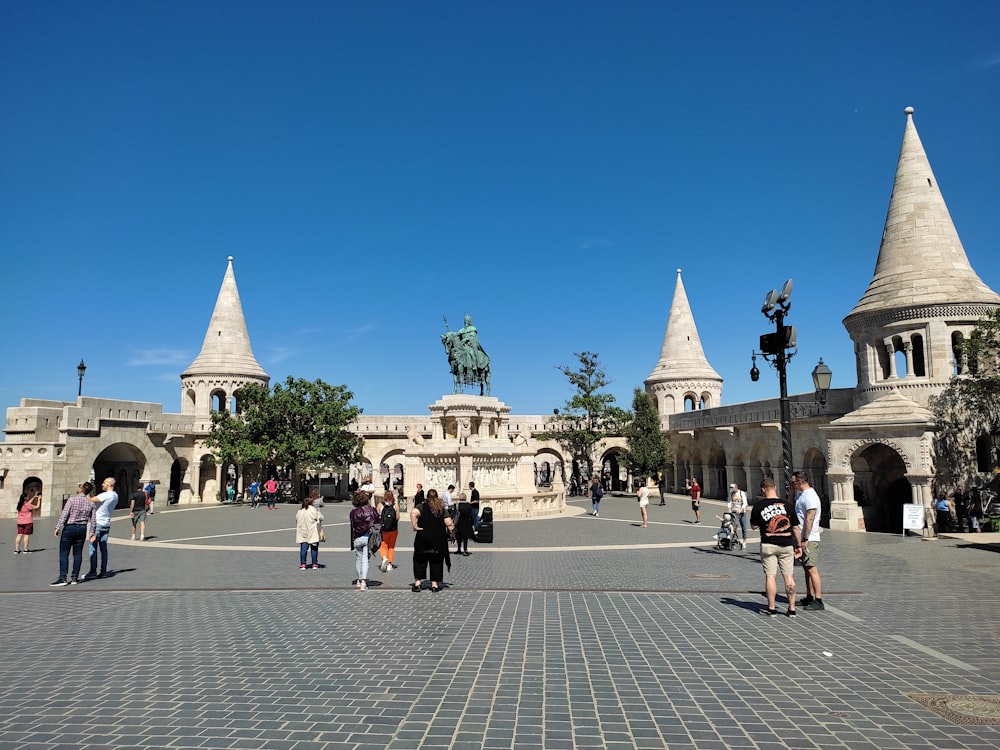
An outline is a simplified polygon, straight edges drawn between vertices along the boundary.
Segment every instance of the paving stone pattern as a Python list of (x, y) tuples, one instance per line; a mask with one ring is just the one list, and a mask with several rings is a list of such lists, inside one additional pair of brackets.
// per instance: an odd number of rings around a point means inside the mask
[[(755, 541), (746, 552), (720, 552), (711, 546), (716, 523), (692, 524), (685, 500), (673, 497), (667, 508), (650, 507), (651, 529), (639, 529), (634, 498), (605, 498), (599, 519), (583, 514), (584, 500), (574, 499), (574, 514), (554, 519), (496, 523), (496, 544), (472, 546), (472, 557), (454, 557), (444, 593), (410, 593), (410, 532), (404, 523), (396, 572), (371, 570), (372, 589), (357, 592), (345, 524), (349, 505), (326, 505), (327, 535), (318, 571), (299, 571), (292, 505), (270, 512), (241, 506), (160, 511), (150, 519), (148, 542), (129, 542), (127, 517), (115, 517), (109, 578), (53, 590), (58, 554), (51, 519), (36, 523), (35, 554), (13, 556), (14, 523), (0, 520), (0, 594), (7, 645), (0, 682), (0, 750), (112, 748), (246, 748), (262, 750), (556, 748), (980, 748), (1000, 747), (1000, 726), (951, 723), (906, 694), (1000, 696), (1000, 544), (825, 532), (822, 556), (826, 612), (801, 612), (796, 620), (762, 618), (763, 582)], [(709, 520), (719, 508), (708, 501), (702, 516)]]

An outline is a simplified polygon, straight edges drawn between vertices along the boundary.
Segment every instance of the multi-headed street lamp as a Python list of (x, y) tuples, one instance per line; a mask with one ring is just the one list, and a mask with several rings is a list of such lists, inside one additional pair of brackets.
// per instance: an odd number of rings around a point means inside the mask
[(761, 374), (756, 366), (756, 356), (761, 356), (778, 370), (780, 393), (780, 417), (782, 441), (783, 480), (786, 486), (790, 480), (792, 460), (791, 415), (788, 396), (786, 370), (787, 364), (797, 352), (795, 327), (785, 325), (785, 318), (790, 308), (790, 296), (793, 286), (792, 280), (788, 279), (779, 292), (773, 289), (765, 296), (761, 311), (776, 327), (775, 332), (762, 335), (759, 342), (759, 351), (752, 352), (753, 365), (750, 371), (751, 380), (756, 382)]

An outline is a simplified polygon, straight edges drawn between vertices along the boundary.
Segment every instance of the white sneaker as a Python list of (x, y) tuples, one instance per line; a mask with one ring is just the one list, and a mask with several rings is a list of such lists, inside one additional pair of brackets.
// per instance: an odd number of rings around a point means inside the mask
[(141, 535), (140, 537), (140, 541), (144, 541), (145, 539), (144, 535)]
[(384, 557), (383, 557), (379, 565), (379, 570), (382, 572), (386, 572), (388, 563), (388, 559)]
[(133, 533), (129, 539), (134, 541), (136, 538), (135, 534)]

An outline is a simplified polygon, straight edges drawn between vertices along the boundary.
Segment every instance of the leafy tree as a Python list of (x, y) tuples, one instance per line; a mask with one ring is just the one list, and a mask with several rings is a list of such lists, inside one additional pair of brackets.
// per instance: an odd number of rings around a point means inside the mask
[(661, 430), (660, 419), (652, 400), (644, 390), (636, 388), (633, 395), (632, 418), (624, 431), (628, 446), (628, 451), (625, 460), (631, 474), (640, 477), (656, 476), (657, 472), (663, 469), (669, 460), (669, 446), (665, 435)]
[(206, 443), (223, 462), (274, 464), (293, 466), (300, 472), (314, 472), (330, 467), (347, 465), (360, 459), (362, 440), (347, 430), (347, 426), (358, 418), (362, 410), (350, 402), (354, 395), (343, 386), (332, 386), (319, 379), (313, 382), (288, 376), (284, 384), (276, 384), (272, 390), (258, 384), (249, 384), (241, 388), (239, 396), (240, 412), (235, 415), (225, 412), (215, 412), (212, 416), (213, 426)]
[(572, 398), (566, 402), (563, 409), (557, 412), (550, 422), (551, 429), (542, 435), (543, 439), (555, 440), (575, 459), (585, 460), (592, 473), (596, 449), (608, 435), (621, 434), (630, 417), (628, 413), (615, 405), (614, 395), (601, 391), (610, 384), (598, 354), (584, 351), (576, 354), (579, 365), (577, 370), (565, 365), (557, 367), (568, 379), (575, 392)]
[(963, 484), (975, 484), (982, 481), (979, 473), (996, 469), (997, 456), (986, 456), (992, 448), (991, 436), (1000, 433), (1000, 308), (981, 320), (955, 353), (959, 372), (942, 393), (931, 401), (931, 406), (939, 422), (939, 431), (936, 440), (937, 454), (945, 469), (950, 467), (953, 481)]

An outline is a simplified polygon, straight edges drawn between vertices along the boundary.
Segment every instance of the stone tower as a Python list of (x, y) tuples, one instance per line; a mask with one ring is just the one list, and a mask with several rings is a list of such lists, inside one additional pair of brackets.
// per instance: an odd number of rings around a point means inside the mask
[(229, 255), (228, 264), (200, 353), (182, 375), (181, 413), (208, 420), (212, 411), (234, 411), (239, 388), (248, 383), (268, 384), (270, 378), (253, 356), (233, 268), (233, 257)]
[(715, 407), (721, 405), (722, 379), (708, 362), (705, 356), (681, 277), (681, 269), (677, 269), (677, 276), (673, 298), (659, 359), (654, 369), (644, 382), (646, 391), (653, 399), (661, 419), (680, 412)]
[(864, 295), (843, 322), (855, 346), (858, 383), (854, 405), (858, 408), (894, 391), (926, 408), (929, 398), (942, 390), (963, 365), (956, 355), (958, 344), (989, 311), (1000, 306), (1000, 296), (985, 285), (970, 265), (913, 122), (913, 107), (905, 109), (906, 125), (874, 275)]

